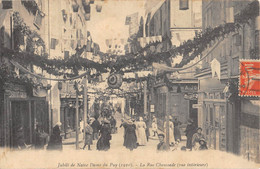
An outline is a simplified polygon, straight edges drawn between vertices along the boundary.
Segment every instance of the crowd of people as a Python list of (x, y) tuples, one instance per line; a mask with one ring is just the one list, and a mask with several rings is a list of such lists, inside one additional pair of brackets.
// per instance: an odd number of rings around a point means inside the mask
[[(169, 122), (164, 121), (163, 131), (158, 130), (158, 122), (156, 117), (152, 116), (150, 121), (148, 116), (137, 116), (139, 117), (130, 118), (130, 117), (122, 119), (120, 127), (124, 129), (123, 140), (123, 146), (132, 151), (140, 146), (146, 146), (150, 138), (158, 138), (159, 142), (157, 146), (157, 151), (163, 151), (176, 150), (179, 144), (182, 140), (180, 128), (182, 124), (176, 117), (169, 116)], [(88, 119), (85, 126), (85, 130), (81, 129), (84, 135), (84, 144), (82, 148), (83, 150), (87, 147), (88, 150), (91, 150), (91, 145), (93, 145), (93, 140), (97, 140), (96, 143), (96, 149), (100, 151), (106, 151), (110, 149), (110, 141), (112, 138), (112, 134), (117, 133), (117, 122), (113, 115), (114, 113), (105, 109), (101, 114), (101, 116), (97, 115)], [(181, 147), (181, 150), (188, 150), (192, 151), (197, 150), (207, 150), (207, 143), (203, 134), (202, 133), (202, 128), (197, 128), (193, 120), (189, 119), (186, 128), (184, 132), (186, 136), (186, 146)], [(63, 150), (61, 132), (60, 128), (62, 123), (57, 123), (53, 128), (46, 150)], [(35, 148), (39, 149), (43, 149), (46, 143), (40, 138), (43, 138), (43, 131), (42, 133), (39, 124), (36, 128), (36, 143)], [(18, 145), (20, 149), (21, 148), (25, 148), (27, 144), (24, 144), (24, 141), (20, 141)], [(167, 146), (166, 135), (167, 131), (169, 133), (168, 136), (169, 141)], [(18, 131), (17, 137), (22, 138)], [(45, 132), (45, 137), (47, 135)], [(169, 126), (167, 129), (167, 125)]]

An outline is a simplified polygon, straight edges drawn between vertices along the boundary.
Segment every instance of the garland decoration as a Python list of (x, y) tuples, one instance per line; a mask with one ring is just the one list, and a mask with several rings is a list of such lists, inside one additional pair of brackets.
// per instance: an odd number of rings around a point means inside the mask
[(49, 84), (46, 85), (39, 81), (41, 80), (39, 79), (32, 78), (25, 74), (20, 74), (19, 76), (13, 71), (9, 69), (11, 68), (6, 65), (8, 64), (2, 63), (0, 69), (0, 85), (2, 88), (6, 87), (4, 86), (9, 84), (7, 83), (12, 83), (26, 86), (27, 88), (31, 90), (32, 88), (36, 88), (40, 87), (46, 90), (47, 90), (51, 89), (51, 85)]
[[(108, 56), (111, 57), (115, 57), (115, 60), (109, 61), (105, 61), (101, 63), (95, 62), (85, 58), (81, 57), (87, 46), (83, 46), (81, 49), (77, 49), (76, 53), (66, 60), (57, 58), (53, 59), (49, 59), (45, 53), (42, 55), (36, 54), (33, 47), (34, 45), (43, 47), (45, 52), (45, 46), (43, 41), (37, 32), (30, 30), (20, 17), (18, 12), (14, 13), (15, 24), (14, 26), (17, 32), (21, 32), (20, 37), (25, 36), (32, 42), (31, 46), (25, 53), (17, 50), (11, 50), (0, 46), (1, 55), (14, 60), (21, 64), (31, 64), (39, 67), (49, 73), (57, 76), (72, 77), (79, 74), (79, 70), (89, 70), (94, 69), (98, 74), (108, 72), (118, 72), (122, 73), (148, 69), (155, 62), (159, 62), (163, 61), (169, 63), (170, 59), (180, 55), (184, 57), (181, 62), (174, 67), (178, 68), (182, 67), (201, 54), (211, 43), (224, 38), (230, 34), (239, 30), (243, 24), (249, 24), (249, 21), (259, 15), (259, 1), (254, 1), (236, 15), (234, 23), (228, 23), (212, 28), (208, 28), (203, 32), (198, 33), (193, 39), (185, 42), (178, 47), (169, 49), (171, 50), (156, 53), (151, 51), (151, 47), (171, 40), (169, 37), (163, 37), (161, 42), (155, 42), (150, 44), (143, 48), (139, 48), (136, 52), (118, 56)], [(99, 51), (100, 56), (107, 56), (109, 55)], [(39, 39), (34, 42), (35, 37)]]

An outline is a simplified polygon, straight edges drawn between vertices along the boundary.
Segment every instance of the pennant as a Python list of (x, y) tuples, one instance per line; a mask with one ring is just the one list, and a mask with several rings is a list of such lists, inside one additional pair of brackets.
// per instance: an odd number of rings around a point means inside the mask
[(216, 73), (218, 78), (220, 81), (221, 72), (220, 67), (221, 69), (220, 63), (215, 57), (211, 62), (212, 75), (212, 79), (215, 75)]
[(234, 23), (234, 8), (232, 7), (228, 8), (226, 8), (226, 23)]
[(130, 16), (126, 16), (125, 25), (130, 25), (131, 21), (131, 17)]

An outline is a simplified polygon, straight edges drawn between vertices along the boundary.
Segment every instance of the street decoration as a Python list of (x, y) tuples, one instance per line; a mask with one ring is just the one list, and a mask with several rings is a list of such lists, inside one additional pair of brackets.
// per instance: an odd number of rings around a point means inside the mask
[(114, 89), (120, 88), (122, 84), (122, 75), (120, 74), (111, 74), (108, 78), (107, 82), (109, 86), (110, 87)]
[[(258, 1), (254, 1), (234, 17), (234, 23), (228, 23), (212, 28), (207, 28), (203, 33), (201, 32), (196, 35), (193, 40), (189, 40), (182, 43), (180, 46), (164, 51), (156, 50), (154, 53), (154, 47), (166, 42), (170, 42), (170, 37), (162, 37), (162, 42), (158, 41), (153, 42), (143, 47), (136, 45), (137, 52), (133, 53), (129, 53), (124, 55), (110, 55), (108, 56), (115, 59), (98, 63), (88, 59), (80, 57), (85, 50), (86, 46), (76, 50), (76, 54), (72, 55), (66, 60), (59, 58), (50, 59), (44, 52), (45, 50), (45, 46), (44, 42), (38, 34), (27, 26), (20, 17), (18, 12), (14, 12), (14, 28), (19, 30), (20, 34), (18, 40), (26, 35), (29, 42), (26, 51), (12, 50), (4, 47), (0, 47), (1, 55), (16, 61), (22, 65), (32, 64), (44, 70), (48, 73), (56, 76), (73, 77), (77, 76), (80, 70), (95, 69), (98, 73), (115, 72), (120, 72), (122, 73), (143, 70), (147, 70), (154, 62), (167, 61), (171, 58), (181, 55), (183, 58), (181, 62), (175, 65), (175, 68), (181, 68), (203, 52), (212, 41), (223, 39), (231, 33), (236, 32), (245, 24), (249, 23), (249, 20), (254, 19), (258, 16), (259, 3)], [(39, 55), (35, 54), (33, 46), (43, 46), (43, 54)], [(101, 52), (97, 54), (103, 57), (108, 55), (108, 54)], [(34, 41), (35, 37), (39, 40)], [(135, 41), (139, 44), (136, 37)]]

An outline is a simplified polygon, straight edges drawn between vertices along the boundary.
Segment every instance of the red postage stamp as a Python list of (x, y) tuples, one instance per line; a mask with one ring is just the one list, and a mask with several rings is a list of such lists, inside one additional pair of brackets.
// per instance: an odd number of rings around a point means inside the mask
[(260, 96), (260, 60), (240, 60), (240, 72), (239, 91), (239, 95), (242, 96)]

